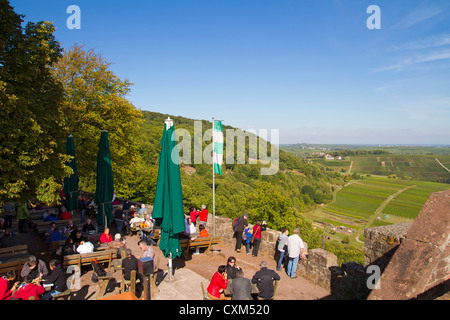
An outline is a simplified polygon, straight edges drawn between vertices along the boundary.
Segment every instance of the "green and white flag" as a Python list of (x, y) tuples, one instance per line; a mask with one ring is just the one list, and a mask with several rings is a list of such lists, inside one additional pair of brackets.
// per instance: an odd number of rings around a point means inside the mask
[(217, 120), (212, 120), (214, 121), (213, 130), (213, 143), (214, 141), (213, 150), (213, 157), (214, 173), (222, 175), (222, 169), (221, 169), (223, 161), (223, 135), (222, 122)]

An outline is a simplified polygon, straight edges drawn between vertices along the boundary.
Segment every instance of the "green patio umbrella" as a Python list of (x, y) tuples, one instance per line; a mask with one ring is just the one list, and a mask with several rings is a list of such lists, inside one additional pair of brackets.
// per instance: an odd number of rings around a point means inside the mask
[[(181, 249), (179, 241), (179, 234), (185, 230), (185, 224), (179, 162), (178, 158), (177, 141), (172, 120), (166, 119), (163, 135), (160, 143), (161, 147), (161, 151), (159, 155), (159, 168), (154, 202), (153, 217), (156, 221), (156, 225), (161, 226), (161, 237), (159, 246), (165, 257), (177, 257), (181, 255)], [(171, 260), (169, 260), (169, 270), (171, 265)]]
[(112, 212), (113, 210), (112, 201), (114, 189), (112, 167), (108, 135), (106, 130), (102, 130), (99, 145), (99, 149), (97, 159), (97, 170), (95, 200), (98, 208), (97, 213), (97, 224), (100, 226), (109, 226), (112, 220)]
[(64, 185), (63, 189), (68, 201), (69, 205), (66, 209), (71, 210), (78, 209), (78, 184), (79, 178), (77, 172), (77, 167), (75, 153), (74, 140), (72, 135), (69, 135), (66, 142), (65, 148), (67, 154), (73, 157), (67, 164), (68, 166), (72, 168), (74, 173), (71, 176), (64, 178)]

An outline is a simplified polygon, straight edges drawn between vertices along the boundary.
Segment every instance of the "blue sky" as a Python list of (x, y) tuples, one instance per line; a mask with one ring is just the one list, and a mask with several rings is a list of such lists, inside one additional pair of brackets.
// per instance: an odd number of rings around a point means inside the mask
[[(279, 129), (280, 143), (419, 144), (450, 144), (450, 2), (438, 0), (430, 1), (361, 0), (357, 1), (333, 0), (130, 0), (126, 1), (46, 0), (10, 0), (16, 12), (25, 15), (25, 21), (53, 20), (57, 28), (55, 37), (67, 50), (76, 43), (94, 49), (112, 64), (111, 68), (118, 76), (134, 83), (129, 99), (137, 108), (198, 119), (224, 119), (224, 124), (245, 129)], [(66, 22), (70, 15), (66, 11), (70, 4), (81, 8), (81, 30), (68, 30)], [(365, 23), (372, 15), (366, 12), (370, 4), (380, 7), (381, 30), (370, 30)]]

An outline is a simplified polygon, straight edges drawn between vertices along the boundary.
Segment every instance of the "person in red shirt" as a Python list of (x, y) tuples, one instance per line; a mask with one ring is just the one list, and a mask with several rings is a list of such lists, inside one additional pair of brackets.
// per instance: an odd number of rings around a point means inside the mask
[(6, 275), (0, 278), (0, 300), (9, 300), (14, 292), (17, 290), (19, 282), (13, 283), (16, 277), (16, 272), (13, 270), (9, 270)]
[(68, 220), (72, 219), (72, 216), (70, 212), (64, 207), (61, 207), (62, 211), (58, 218), (60, 220)]
[(228, 283), (227, 277), (226, 266), (222, 265), (218, 267), (218, 271), (214, 274), (209, 285), (207, 289), (207, 293), (208, 297), (212, 299), (229, 300), (232, 298), (230, 297), (225, 297), (224, 292), (224, 291), (227, 287)]
[(45, 293), (45, 288), (40, 284), (41, 278), (42, 277), (39, 277), (33, 280), (33, 278), (31, 275), (27, 275), (23, 284), (13, 295), (12, 298), (14, 299), (29, 300), (30, 297), (34, 297), (34, 300), (41, 300), (41, 296)]
[(204, 224), (206, 226), (208, 215), (208, 210), (207, 210), (205, 205), (202, 205), (202, 209), (199, 214), (199, 218), (200, 220), (199, 224)]
[(257, 220), (255, 225), (253, 227), (253, 231), (252, 233), (253, 235), (251, 239), (251, 243), (253, 244), (252, 256), (255, 257), (257, 257), (261, 241), (261, 230), (262, 232), (261, 221), (259, 220)]
[(190, 212), (190, 217), (191, 221), (194, 225), (195, 227), (196, 225), (196, 219), (199, 213), (199, 211), (194, 208), (192, 208), (192, 210)]
[(108, 243), (113, 241), (113, 239), (110, 233), (109, 232), (109, 228), (105, 228), (104, 231), (100, 237), (100, 243)]

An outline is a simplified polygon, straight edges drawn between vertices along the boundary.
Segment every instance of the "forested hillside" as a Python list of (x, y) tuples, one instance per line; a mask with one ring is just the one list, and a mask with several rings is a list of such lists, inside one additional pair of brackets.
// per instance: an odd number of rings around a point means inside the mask
[[(332, 182), (326, 171), (314, 164), (308, 164), (303, 160), (283, 151), (279, 150), (279, 171), (273, 175), (261, 175), (261, 163), (249, 164), (249, 142), (246, 146), (246, 164), (237, 164), (237, 146), (234, 146), (234, 164), (224, 163), (223, 168), (223, 176), (215, 175), (216, 193), (216, 214), (233, 218), (248, 212), (253, 220), (260, 219), (268, 221), (274, 229), (297, 224), (300, 213), (310, 209), (319, 204), (332, 199)], [(188, 131), (192, 140), (190, 143), (192, 158), (194, 158), (194, 120), (176, 116), (146, 111), (142, 111), (143, 121), (140, 125), (139, 152), (141, 156), (141, 163), (137, 166), (127, 190), (116, 190), (124, 196), (152, 204), (154, 197), (158, 165), (159, 144), (164, 126), (164, 120), (169, 117), (174, 120), (175, 129), (184, 129)], [(212, 205), (212, 166), (204, 162), (197, 164), (181, 163), (181, 172), (183, 195), (186, 214), (191, 207), (199, 207), (204, 203), (211, 211)], [(202, 137), (211, 127), (211, 122), (202, 121)], [(212, 141), (202, 141), (202, 151), (206, 148)], [(243, 130), (236, 130), (237, 134), (244, 135)], [(233, 129), (228, 126), (224, 126), (224, 135), (227, 129)], [(226, 140), (224, 150), (224, 160), (226, 157)], [(188, 142), (180, 140), (179, 147), (184, 143)], [(270, 145), (267, 150), (272, 150)]]

